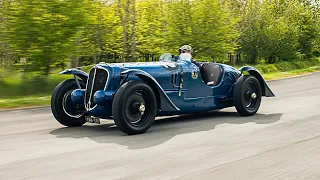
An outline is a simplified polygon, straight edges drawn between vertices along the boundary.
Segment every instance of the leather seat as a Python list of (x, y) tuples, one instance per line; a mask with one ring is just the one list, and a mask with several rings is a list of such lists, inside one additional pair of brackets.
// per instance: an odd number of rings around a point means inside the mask
[(214, 63), (205, 63), (201, 66), (200, 71), (201, 75), (203, 80), (206, 85), (211, 86), (216, 86), (220, 82), (222, 75), (222, 70), (220, 66), (218, 64)]

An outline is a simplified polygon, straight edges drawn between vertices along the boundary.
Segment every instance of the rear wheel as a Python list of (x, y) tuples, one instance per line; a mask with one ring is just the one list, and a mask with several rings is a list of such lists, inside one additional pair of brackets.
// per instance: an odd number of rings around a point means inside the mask
[[(82, 126), (86, 122), (85, 119), (84, 115), (85, 109), (84, 104), (78, 104), (74, 103), (71, 99), (71, 94), (73, 90), (78, 89), (78, 86), (75, 79), (69, 79), (62, 82), (54, 89), (51, 100), (51, 109), (54, 116), (58, 122), (65, 126), (72, 127)], [(81, 88), (85, 88), (85, 84), (84, 82), (79, 80), (79, 81)]]
[(136, 81), (127, 82), (121, 86), (115, 95), (112, 106), (112, 112), (115, 123), (120, 130), (129, 135), (141, 134), (145, 132), (150, 128), (154, 121), (156, 116), (157, 108), (156, 96), (151, 87), (145, 83)]
[(262, 98), (262, 93), (261, 86), (259, 82), (255, 77), (250, 75), (243, 76), (243, 80), (237, 83), (234, 90), (234, 104), (239, 114), (243, 116), (251, 116), (255, 114), (258, 110), (260, 106)]

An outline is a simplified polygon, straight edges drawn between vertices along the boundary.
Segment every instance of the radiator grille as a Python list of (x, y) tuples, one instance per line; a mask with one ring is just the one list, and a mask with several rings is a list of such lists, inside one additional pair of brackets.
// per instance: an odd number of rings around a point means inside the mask
[(108, 77), (108, 73), (106, 70), (94, 68), (90, 71), (88, 80), (87, 85), (85, 97), (85, 102), (87, 109), (93, 108), (95, 105), (93, 101), (93, 96), (96, 91), (100, 90), (104, 90), (105, 88)]

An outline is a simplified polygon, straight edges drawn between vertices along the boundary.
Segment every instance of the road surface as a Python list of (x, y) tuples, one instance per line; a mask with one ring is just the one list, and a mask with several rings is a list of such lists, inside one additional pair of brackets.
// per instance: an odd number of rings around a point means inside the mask
[(127, 136), (117, 129), (111, 121), (106, 121), (101, 125), (87, 124), (83, 127), (75, 128), (65, 128), (55, 121), (49, 108), (10, 111), (0, 112), (0, 180), (104, 180), (115, 179), (124, 180), (177, 179), (186, 180), (190, 179), (201, 180), (267, 180), (271, 179), (288, 180), (320, 180), (320, 73), (291, 79), (268, 82), (271, 88), (278, 97), (272, 98), (264, 98), (260, 109), (257, 115), (247, 118), (239, 117), (234, 107), (220, 111), (216, 111), (202, 114), (159, 118), (149, 131), (145, 134), (134, 136)]

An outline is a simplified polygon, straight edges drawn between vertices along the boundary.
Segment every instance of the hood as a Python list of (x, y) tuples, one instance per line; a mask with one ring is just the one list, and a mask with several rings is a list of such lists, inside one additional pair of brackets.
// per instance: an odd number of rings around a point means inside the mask
[(179, 69), (179, 64), (175, 62), (159, 61), (155, 62), (139, 62), (121, 63), (112, 63), (112, 65), (116, 66), (122, 69), (122, 70), (133, 69), (137, 69), (142, 70), (146, 72), (166, 72), (166, 70), (175, 70)]

